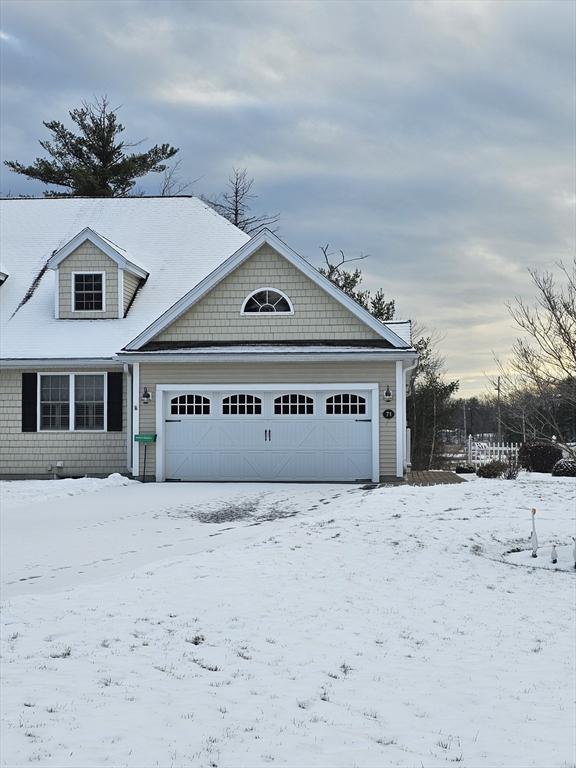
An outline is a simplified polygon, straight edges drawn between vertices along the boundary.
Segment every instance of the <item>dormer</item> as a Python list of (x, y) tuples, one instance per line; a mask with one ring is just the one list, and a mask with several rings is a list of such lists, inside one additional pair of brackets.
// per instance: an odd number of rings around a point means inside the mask
[(90, 228), (85, 228), (67, 243), (56, 251), (48, 261), (48, 267), (55, 271), (55, 316), (60, 319), (117, 319), (125, 316), (139, 287), (148, 276), (147, 272), (132, 261), (125, 250)]

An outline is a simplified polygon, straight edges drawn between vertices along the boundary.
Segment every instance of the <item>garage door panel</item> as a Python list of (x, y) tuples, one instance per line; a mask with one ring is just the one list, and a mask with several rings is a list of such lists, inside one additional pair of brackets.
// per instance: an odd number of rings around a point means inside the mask
[(221, 443), (220, 446), (227, 448), (233, 448), (245, 450), (263, 449), (265, 446), (265, 430), (269, 425), (258, 420), (252, 420), (248, 417), (245, 418), (236, 420), (228, 419), (221, 421), (219, 426)]
[[(331, 391), (309, 393), (305, 398), (313, 398), (313, 412), (304, 414), (274, 413), (275, 398), (287, 392), (288, 388), (274, 392), (257, 392), (262, 404), (259, 412), (240, 415), (225, 413), (221, 405), (230, 394), (209, 392), (211, 403), (211, 414), (188, 415), (176, 420), (167, 407), (165, 429), (165, 475), (167, 479), (198, 481), (368, 481), (372, 475), (372, 422), (364, 415), (326, 414), (326, 398)], [(368, 414), (370, 406), (370, 392), (365, 392)]]
[(176, 450), (201, 450), (213, 448), (217, 450), (219, 443), (219, 425), (209, 421), (201, 422), (197, 421), (192, 424), (184, 421), (166, 424), (166, 440), (171, 449)]

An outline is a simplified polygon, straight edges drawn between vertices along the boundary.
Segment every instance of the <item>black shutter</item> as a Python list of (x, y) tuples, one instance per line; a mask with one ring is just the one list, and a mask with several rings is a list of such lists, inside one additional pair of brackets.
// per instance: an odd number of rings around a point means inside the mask
[(123, 423), (123, 411), (122, 407), (123, 393), (123, 372), (108, 372), (107, 377), (107, 429), (109, 432), (116, 431), (114, 432), (122, 431)]
[(22, 373), (22, 432), (37, 432), (37, 373), (33, 372)]

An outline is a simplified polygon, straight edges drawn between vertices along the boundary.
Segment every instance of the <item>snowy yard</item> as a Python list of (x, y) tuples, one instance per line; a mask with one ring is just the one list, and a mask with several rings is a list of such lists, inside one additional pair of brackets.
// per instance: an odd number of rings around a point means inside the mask
[[(0, 489), (2, 508), (2, 766), (45, 765), (62, 767), (201, 768), (288, 766), (295, 768), (433, 767), (459, 764), (466, 768), (573, 768), (575, 764), (575, 578), (571, 550), (576, 502), (576, 483), (570, 479), (523, 475), (517, 481), (477, 480), (460, 485), (363, 489), (351, 486), (138, 484), (124, 479), (2, 483)], [(530, 508), (536, 506), (541, 552), (536, 561), (529, 554)], [(558, 547), (558, 566), (548, 563), (551, 543)]]

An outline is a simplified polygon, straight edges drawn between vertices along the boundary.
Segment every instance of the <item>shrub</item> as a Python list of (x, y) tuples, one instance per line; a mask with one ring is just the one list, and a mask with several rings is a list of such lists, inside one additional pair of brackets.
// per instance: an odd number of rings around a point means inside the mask
[(521, 445), (518, 458), (520, 465), (529, 471), (547, 473), (551, 472), (555, 464), (562, 459), (562, 451), (558, 446), (547, 443), (535, 441), (530, 441)]
[(576, 461), (571, 459), (561, 459), (557, 461), (552, 470), (552, 475), (556, 477), (576, 477)]
[(504, 462), (496, 460), (492, 461), (478, 467), (476, 473), (478, 477), (491, 479), (500, 477), (505, 473), (509, 466)]
[(520, 465), (518, 461), (511, 457), (510, 457), (503, 475), (504, 479), (517, 479), (520, 469)]
[(474, 474), (476, 470), (475, 469), (472, 465), (457, 465), (455, 471), (458, 474)]

